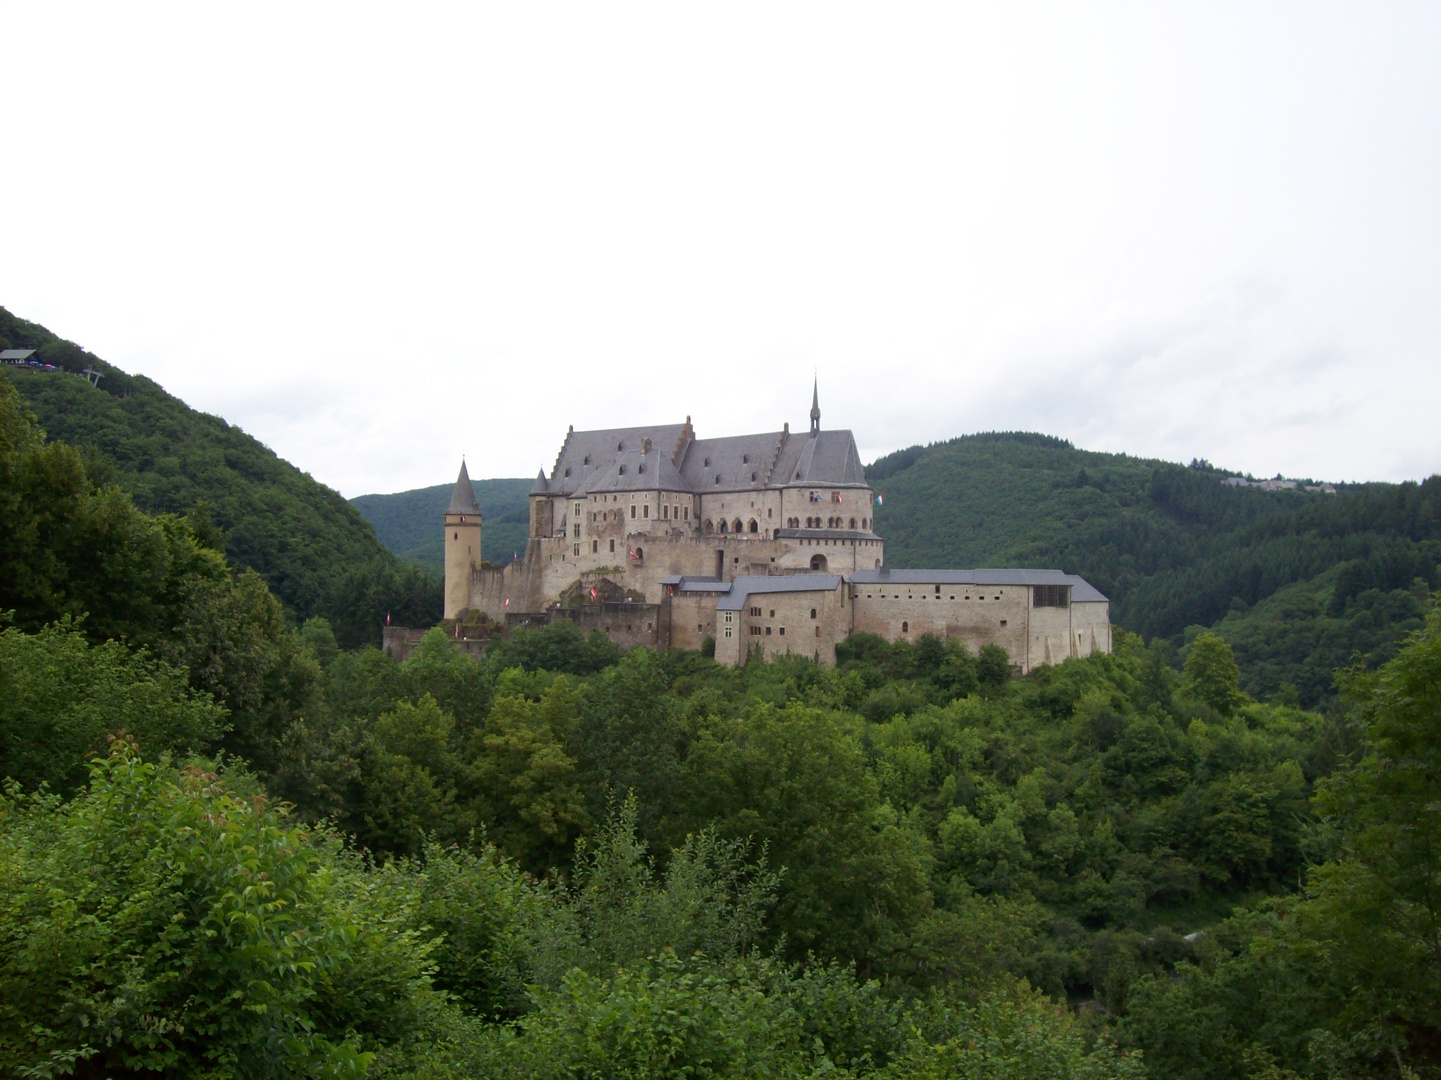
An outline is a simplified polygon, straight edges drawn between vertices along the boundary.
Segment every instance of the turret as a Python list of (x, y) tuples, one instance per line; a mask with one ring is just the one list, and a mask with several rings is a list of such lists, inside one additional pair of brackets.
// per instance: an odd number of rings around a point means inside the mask
[(445, 589), (444, 618), (454, 618), (471, 606), (470, 584), (473, 569), (481, 562), (481, 533), (482, 517), (464, 460), (449, 503), (444, 515)]
[(812, 434), (817, 434), (820, 429), (820, 417), (821, 415), (818, 403), (818, 378), (813, 385), (813, 400), (810, 412), (810, 430)]
[(549, 537), (553, 530), (553, 509), (548, 486), (543, 467), (539, 472), (530, 492), (530, 526), (529, 537), (534, 538)]

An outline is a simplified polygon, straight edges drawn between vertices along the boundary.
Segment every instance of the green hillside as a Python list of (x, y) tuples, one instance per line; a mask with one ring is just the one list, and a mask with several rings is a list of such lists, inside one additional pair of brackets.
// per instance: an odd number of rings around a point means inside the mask
[[(453, 489), (453, 484), (444, 484), (388, 495), (363, 495), (349, 501), (373, 527), (380, 542), (397, 555), (438, 573), (443, 572), (443, 532), (440, 521)], [(513, 555), (523, 550), (528, 534), (528, 495), (533, 479), (491, 479), (472, 482), (476, 497), (483, 513), (482, 558), (497, 565), (509, 561)]]
[[(0, 348), (37, 348), (36, 358), (57, 366), (51, 373), (7, 366), (4, 371), (50, 438), (77, 446), (86, 457), (92, 474), (122, 487), (144, 511), (185, 513), (221, 532), (215, 538), (235, 565), (256, 570), (296, 618), (326, 614), (347, 643), (368, 640), (389, 609), (422, 626), (439, 618), (439, 583), (400, 563), (377, 539), (369, 523), (339, 493), (313, 479), (225, 420), (196, 411), (143, 376), (130, 375), (0, 307)], [(87, 367), (104, 374), (98, 388), (73, 374)]]
[(1224, 485), (1227, 473), (1201, 461), (1190, 466), (1076, 449), (1063, 440), (1032, 434), (993, 432), (888, 454), (868, 467), (867, 476), (885, 501), (876, 511), (876, 528), (887, 540), (887, 561), (894, 566), (1054, 566), (1085, 576), (1113, 600), (1113, 620), (1132, 631), (1185, 642), (1188, 628), (1214, 625), (1236, 648), (1250, 693), (1263, 697), (1290, 694), (1289, 684), (1311, 706), (1330, 697), (1332, 672), (1358, 650), (1386, 660), (1403, 634), (1420, 626), (1423, 598), (1441, 583), (1441, 476), (1417, 483), (1341, 485), (1334, 495), (1300, 490), (1266, 491)]

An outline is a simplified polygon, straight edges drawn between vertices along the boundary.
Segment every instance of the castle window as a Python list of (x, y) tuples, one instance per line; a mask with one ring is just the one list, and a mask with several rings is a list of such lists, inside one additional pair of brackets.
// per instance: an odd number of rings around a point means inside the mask
[(714, 484), (718, 485), (722, 482), (722, 478), (721, 474), (717, 473), (714, 479)]
[(752, 534), (756, 534), (758, 531), (758, 524), (755, 519), (751, 519), (748, 525), (748, 531)]
[(815, 629), (815, 635), (817, 638), (820, 637), (820, 628), (818, 625)]
[(703, 463), (704, 467), (708, 468), (711, 464), (711, 460), (709, 457), (705, 457)]
[(849, 522), (849, 526), (852, 530), (856, 529), (856, 519), (851, 518)]
[(749, 614), (753, 617), (758, 617), (762, 614), (762, 609), (758, 607), (751, 607), (749, 610)]
[(814, 620), (817, 618), (817, 609), (813, 608), (810, 611), (810, 618)]
[(617, 445), (617, 452), (623, 451), (624, 447), (624, 442), (620, 441)]
[(609, 549), (612, 554), (615, 550), (615, 540), (611, 539), (609, 542)]
[(722, 520), (719, 527), (720, 534), (727, 534), (729, 529), (728, 523), (726, 521)]
[(733, 532), (738, 534), (743, 532), (743, 523), (737, 518), (732, 525)]
[(649, 518), (649, 510), (650, 508), (648, 503), (646, 503), (643, 508), (643, 517), (647, 519)]
[(573, 554), (578, 557), (580, 553), (580, 544), (573, 544)]
[(626, 471), (626, 465), (620, 465), (618, 469), (618, 474), (624, 475)]
[(569, 478), (571, 471), (568, 466), (564, 471), (564, 476)]
[(743, 459), (742, 457), (743, 464), (749, 464), (749, 458), (748, 454), (743, 454)]
[(644, 463), (640, 463), (637, 468), (637, 473), (643, 474), (645, 470), (645, 466)]
[(662, 519), (669, 519), (669, 505), (662, 505)]
[(781, 626), (778, 630), (779, 636), (785, 636), (785, 627)]
[(637, 507), (633, 503), (630, 507), (630, 515), (632, 519), (636, 518), (637, 514)]
[(869, 529), (868, 519), (862, 517), (861, 521), (861, 525), (862, 529)]
[(1007, 626), (1007, 620), (1003, 619), (1001, 620), (1000, 621), (1000, 625), (1003, 627)]
[(458, 533), (457, 531), (454, 535), (454, 539), (457, 540), (458, 540)]
[(772, 516), (772, 511), (769, 507), (766, 512), (767, 519), (770, 519)]
[(908, 633), (908, 621), (903, 621), (901, 629), (901, 633)]
[(766, 625), (765, 630), (765, 635), (769, 637), (772, 633), (772, 627)]
[(592, 540), (592, 553), (598, 553), (598, 540)]
[(589, 455), (586, 455), (583, 460), (583, 464), (587, 466), (591, 463), (591, 459)]
[(689, 521), (689, 506), (683, 508), (684, 510), (684, 520)]
[(774, 609), (770, 609), (768, 618), (774, 618), (776, 613)]

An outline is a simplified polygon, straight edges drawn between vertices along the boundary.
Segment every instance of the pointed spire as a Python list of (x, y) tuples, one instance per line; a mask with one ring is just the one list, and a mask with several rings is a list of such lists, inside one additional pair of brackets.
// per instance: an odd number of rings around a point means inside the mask
[(529, 495), (541, 495), (548, 494), (548, 483), (546, 479), (544, 469), (541, 467)]
[(821, 414), (818, 403), (818, 377), (813, 385), (813, 400), (810, 412), (810, 429), (813, 434), (819, 432)]
[(459, 475), (454, 488), (446, 515), (473, 515), (479, 518), (481, 511), (474, 495), (473, 486), (468, 475), (466, 464), (463, 460)]

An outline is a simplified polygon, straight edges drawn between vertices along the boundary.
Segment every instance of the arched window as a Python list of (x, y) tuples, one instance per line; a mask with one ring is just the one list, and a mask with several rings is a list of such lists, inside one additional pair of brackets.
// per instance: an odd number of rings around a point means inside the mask
[(703, 533), (710, 534), (714, 531), (714, 527), (713, 523), (710, 519), (706, 519), (703, 523), (702, 527)]
[(812, 557), (810, 564), (812, 571), (825, 571), (827, 568), (827, 561), (825, 556), (821, 554), (817, 554)]
[(855, 530), (857, 526), (856, 519), (851, 518), (849, 522), (849, 527), (851, 530)]
[(759, 530), (757, 521), (755, 519), (751, 519), (748, 524), (748, 531), (752, 534), (757, 534)]
[(861, 527), (863, 530), (869, 528), (868, 519), (862, 517), (861, 522)]
[(908, 633), (908, 621), (903, 621), (901, 629), (901, 633)]
[(720, 523), (719, 530), (721, 534), (727, 534), (729, 530), (728, 522), (722, 520)]
[(733, 523), (732, 528), (734, 533), (739, 534), (743, 532), (744, 526), (740, 519), (736, 519)]

